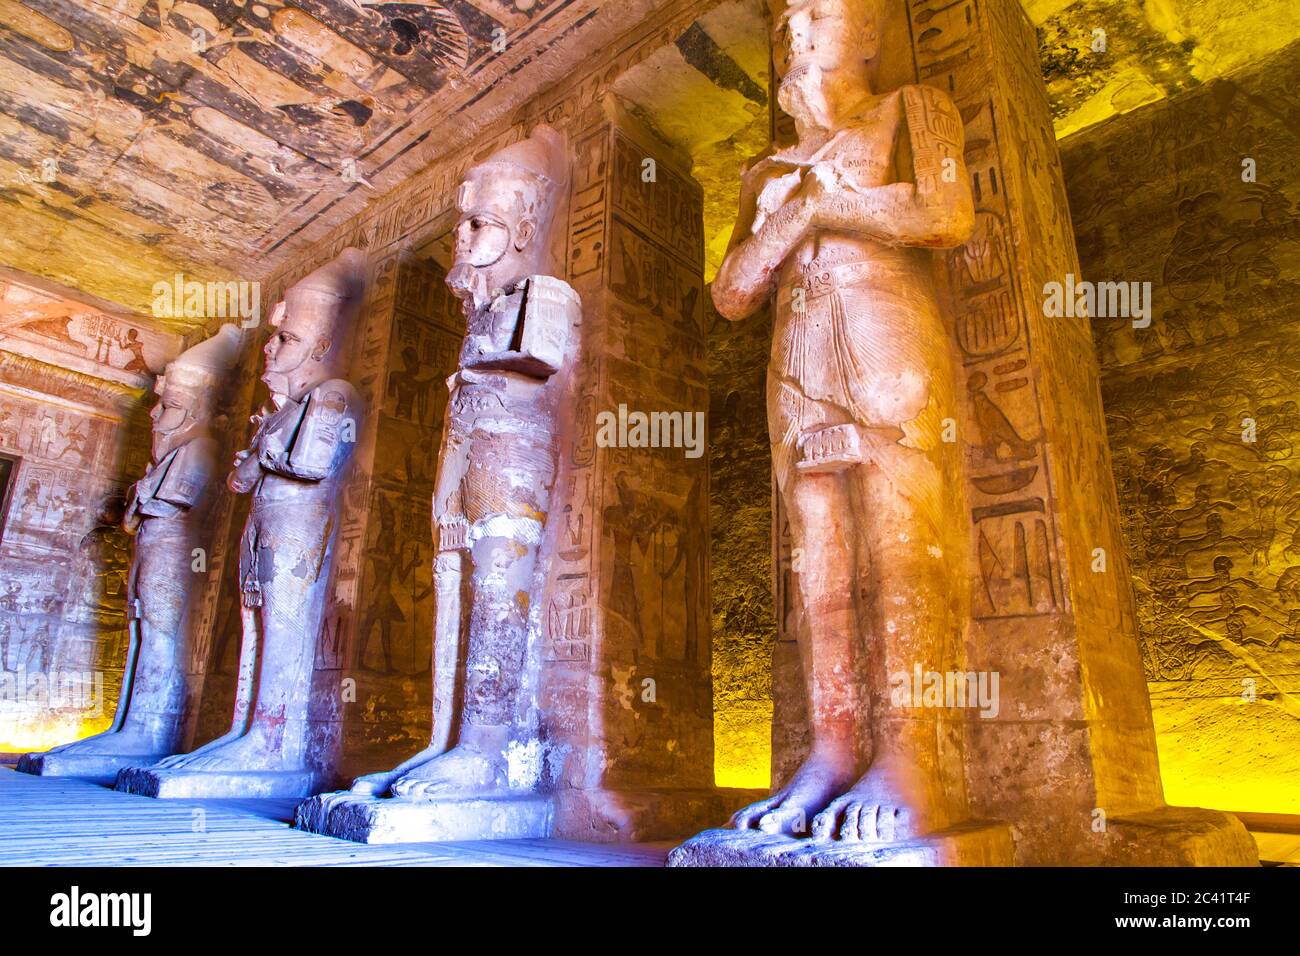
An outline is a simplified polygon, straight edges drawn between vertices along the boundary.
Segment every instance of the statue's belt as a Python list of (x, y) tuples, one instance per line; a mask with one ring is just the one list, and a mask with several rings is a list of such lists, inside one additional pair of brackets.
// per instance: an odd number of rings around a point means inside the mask
[(879, 285), (883, 289), (890, 288), (900, 277), (910, 274), (910, 270), (898, 263), (864, 261), (813, 269), (782, 284), (777, 293), (778, 306), (786, 306), (794, 296), (796, 290), (802, 289), (805, 300), (821, 297), (845, 288), (866, 284)]

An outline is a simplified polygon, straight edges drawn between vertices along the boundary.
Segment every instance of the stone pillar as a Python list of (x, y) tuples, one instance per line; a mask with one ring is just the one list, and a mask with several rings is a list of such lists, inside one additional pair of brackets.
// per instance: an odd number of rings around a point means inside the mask
[[(703, 321), (702, 197), (685, 161), (609, 100), (576, 135), (568, 236), (568, 280), (583, 298), (584, 345), (579, 370), (574, 449), (561, 465), (549, 527), (557, 536), (544, 610), (540, 708), (554, 776), (557, 836), (597, 840), (657, 839), (685, 833), (724, 811), (714, 791), (708, 575), (708, 474), (702, 434), (688, 430), (697, 447), (635, 447), (635, 413), (670, 413), (689, 429), (702, 428), (708, 401)], [(599, 425), (613, 421), (617, 447), (607, 447)], [(618, 441), (620, 409), (630, 427)]]
[[(360, 383), (369, 389), (375, 410), (369, 484), (357, 502), (368, 517), (363, 533), (356, 538), (348, 606), (355, 609), (344, 631), (325, 647), (338, 643), (340, 675), (356, 681), (355, 702), (344, 702), (338, 717), (343, 740), (334, 775), (339, 784), (384, 763), (395, 752), (417, 751), (426, 744), (424, 736), (432, 705), (430, 669), (434, 630), (433, 551), (430, 510), (447, 398), (446, 378), (455, 370), (465, 321), (459, 303), (446, 288), (444, 270), (434, 262), (406, 253), (380, 260), (376, 282), (382, 291), (373, 307), (372, 328), (384, 331), (383, 359)], [(397, 725), (409, 735), (404, 742), (392, 732)]]
[[(976, 226), (970, 242), (935, 258), (964, 388), (953, 416), (965, 454), (971, 542), (971, 617), (966, 646), (966, 670), (998, 677), (997, 716), (970, 709), (966, 724), (968, 790), (973, 814), (1012, 824), (1019, 864), (1241, 865), (1257, 861), (1254, 843), (1236, 818), (1214, 811), (1165, 806), (1159, 775), (1150, 706), (1138, 648), (1133, 596), (1102, 412), (1089, 319), (1045, 317), (1043, 285), (1079, 275), (1078, 260), (1033, 29), (1016, 0), (896, 0), (890, 7), (873, 85), (882, 93), (905, 83), (930, 84), (946, 92), (960, 109), (965, 129), (965, 160), (975, 196)], [(801, 700), (777, 703), (773, 740), (774, 784), (799, 763)], [(774, 690), (798, 694), (798, 662), (791, 642), (778, 643)], [(789, 575), (776, 516), (777, 582)], [(783, 638), (793, 638), (789, 618), (781, 620)], [(790, 584), (778, 585), (778, 610)]]

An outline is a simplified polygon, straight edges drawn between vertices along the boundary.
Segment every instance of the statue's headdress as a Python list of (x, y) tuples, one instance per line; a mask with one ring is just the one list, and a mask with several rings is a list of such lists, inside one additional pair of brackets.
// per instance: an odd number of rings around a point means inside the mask
[(539, 123), (528, 137), (493, 153), (487, 160), (468, 171), (457, 196), (457, 207), (462, 213), (474, 211), (485, 203), (490, 205), (508, 200), (498, 191), (483, 188), (482, 177), (503, 168), (516, 179), (521, 177), (533, 187), (529, 196), (515, 190), (509, 200), (519, 204), (516, 210), (500, 209), (503, 213), (517, 211), (537, 218), (542, 232), (549, 223), (541, 221), (548, 211), (553, 212), (556, 205), (555, 193), (568, 182), (568, 162), (564, 136), (548, 125)]
[(225, 323), (215, 334), (187, 349), (167, 365), (164, 373), (155, 380), (155, 390), (159, 395), (167, 385), (199, 391), (213, 388), (226, 378), (238, 361), (241, 343), (241, 333), (233, 324)]
[[(315, 311), (323, 300), (328, 304), (339, 304), (341, 314), (349, 310), (345, 307), (359, 301), (364, 291), (364, 276), (366, 257), (362, 250), (349, 247), (333, 260), (320, 267), (290, 287), (285, 294), (285, 301), (289, 308), (302, 304)], [(278, 326), (283, 319), (283, 312), (277, 309), (271, 318), (271, 323)]]

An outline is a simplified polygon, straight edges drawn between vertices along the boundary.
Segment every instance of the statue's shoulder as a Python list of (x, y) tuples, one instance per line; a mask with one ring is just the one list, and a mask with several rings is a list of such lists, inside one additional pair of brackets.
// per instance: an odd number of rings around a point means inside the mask
[(746, 184), (762, 179), (766, 175), (770, 174), (774, 165), (774, 159), (779, 151), (775, 144), (770, 144), (767, 148), (752, 156), (743, 163), (741, 171), (742, 179)]
[(347, 380), (338, 378), (326, 380), (314, 387), (310, 393), (310, 404), (315, 405), (320, 404), (326, 406), (341, 404), (348, 406), (354, 405), (358, 399), (358, 393), (353, 385)]
[(208, 434), (201, 434), (187, 442), (178, 450), (176, 459), (172, 462), (174, 466), (188, 467), (206, 465), (216, 459), (219, 453), (220, 447), (216, 439)]
[(196, 455), (205, 455), (219, 452), (219, 442), (211, 434), (203, 433), (194, 438), (184, 446), (185, 453)]
[(567, 280), (553, 275), (539, 273), (528, 277), (528, 283), (530, 296), (536, 293), (544, 295), (559, 296), (580, 302), (580, 298), (577, 292)]
[(528, 276), (529, 291), (537, 291), (542, 290), (565, 294), (577, 295), (568, 281), (558, 276), (549, 276), (545, 273), (539, 272), (534, 276)]
[(772, 158), (776, 153), (778, 148), (775, 143), (771, 143), (766, 148), (750, 157), (743, 163), (742, 172), (746, 173), (761, 165)]
[(313, 427), (307, 430), (313, 432), (317, 424), (334, 429), (345, 419), (356, 420), (361, 403), (359, 394), (351, 383), (343, 379), (330, 379), (317, 385), (309, 394), (309, 399), (305, 404), (301, 420), (305, 426), (311, 423)]

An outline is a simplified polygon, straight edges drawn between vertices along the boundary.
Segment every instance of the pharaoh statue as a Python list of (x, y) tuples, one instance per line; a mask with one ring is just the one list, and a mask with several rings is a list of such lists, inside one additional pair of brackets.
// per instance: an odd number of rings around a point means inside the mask
[(866, 66), (878, 53), (879, 0), (790, 0), (772, 11), (779, 104), (794, 120), (798, 142), (755, 160), (743, 175), (741, 208), (730, 248), (711, 289), (718, 311), (730, 320), (742, 320), (771, 305), (773, 336), (767, 380), (767, 414), (775, 475), (792, 533), (800, 606), (798, 640), (808, 702), (810, 751), (801, 766), (773, 795), (737, 811), (730, 825), (745, 834), (877, 845), (907, 841), (950, 829), (968, 817), (952, 731), (939, 709), (912, 709), (890, 694), (893, 675), (955, 668), (966, 614), (960, 596), (968, 545), (963, 533), (959, 445), (942, 441), (943, 419), (956, 416), (954, 363), (935, 296), (928, 249), (957, 246), (973, 228), (973, 202), (963, 162), (963, 125), (957, 109), (943, 92), (924, 86), (906, 86), (882, 96), (869, 87)]
[(229, 732), (195, 751), (124, 772), (118, 788), (158, 796), (305, 796), (315, 783), (308, 745), (309, 698), (316, 646), (326, 607), (344, 488), (361, 415), (358, 395), (346, 379), (350, 334), (364, 287), (364, 252), (349, 249), (290, 288), (269, 319), (274, 330), (265, 347), (264, 381), (270, 401), (252, 420), (255, 431), (249, 448), (237, 453), (226, 484), (234, 492), (253, 496), (239, 552), (242, 641), (233, 721)]
[[(539, 553), (557, 467), (559, 439), (567, 425), (559, 394), (575, 348), (581, 301), (566, 281), (554, 277), (551, 227), (567, 181), (567, 153), (562, 137), (548, 126), (538, 126), (527, 139), (498, 151), (468, 173), (458, 192), (453, 264), (446, 281), (462, 304), (468, 321), (457, 370), (448, 381), (450, 396), (433, 502), (437, 590), (434, 734), (431, 746), (393, 770), (357, 778), (351, 790), (299, 807), (299, 826), (356, 839), (373, 839), (374, 804), (423, 808), (408, 814), (410, 839), (545, 835), (550, 811), (520, 799), (536, 792), (540, 755), (534, 697), (538, 677), (530, 644), (530, 609), (539, 605)], [(363, 813), (330, 816), (333, 809), (359, 798), (372, 806)], [(503, 805), (522, 815), (502, 822)]]
[(241, 333), (228, 323), (213, 336), (193, 346), (169, 363), (154, 385), (159, 398), (151, 412), (152, 428), (151, 464), (143, 477), (130, 489), (122, 527), (135, 537), (134, 557), (126, 584), (128, 643), (121, 690), (112, 724), (103, 733), (22, 759), (19, 769), (30, 773), (114, 778), (121, 767), (161, 759), (182, 749), (191, 707), (191, 608), (204, 577), (194, 571), (195, 549), (209, 549), (207, 520), (217, 493), (212, 484), (219, 444), (211, 432), (220, 407), (224, 381), (237, 362)]

